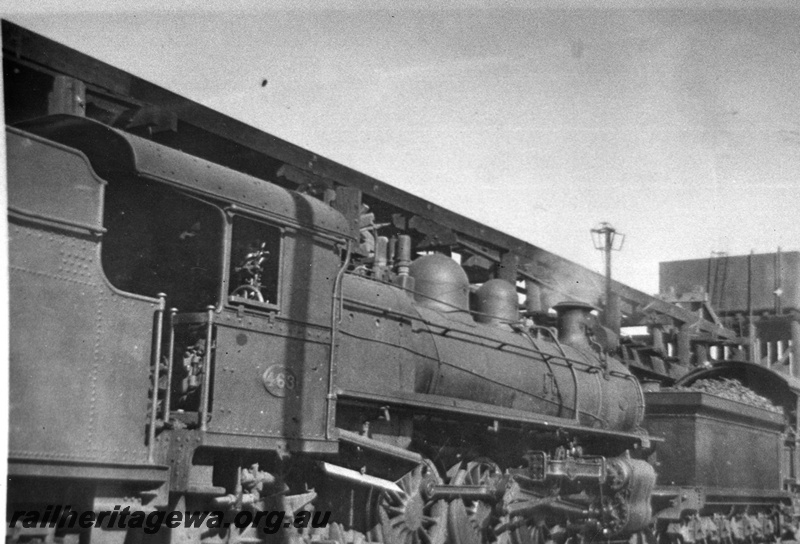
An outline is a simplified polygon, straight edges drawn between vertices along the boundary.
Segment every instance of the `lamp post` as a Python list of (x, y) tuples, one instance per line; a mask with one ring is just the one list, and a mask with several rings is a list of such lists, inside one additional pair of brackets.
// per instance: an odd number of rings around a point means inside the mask
[(617, 296), (612, 292), (612, 278), (611, 257), (612, 251), (621, 251), (624, 241), (625, 235), (617, 232), (617, 230), (607, 222), (603, 222), (597, 227), (590, 230), (594, 246), (597, 249), (604, 252), (606, 284), (604, 322), (605, 326), (611, 329), (618, 335), (620, 326), (620, 320), (618, 300)]

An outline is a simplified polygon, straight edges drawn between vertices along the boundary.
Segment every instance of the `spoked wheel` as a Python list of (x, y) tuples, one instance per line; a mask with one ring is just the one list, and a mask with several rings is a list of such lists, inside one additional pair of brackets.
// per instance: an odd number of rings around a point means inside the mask
[(444, 544), (447, 534), (447, 506), (445, 500), (431, 501), (425, 498), (423, 491), (425, 484), (438, 484), (443, 483), (434, 465), (429, 461), (424, 461), (396, 482), (401, 491), (384, 491), (378, 503), (378, 512), (383, 542), (387, 544)]
[(231, 296), (238, 297), (250, 300), (261, 302), (265, 302), (264, 298), (260, 290), (255, 287), (251, 285), (246, 284), (238, 287), (231, 293)]
[[(456, 499), (450, 502), (448, 509), (448, 530), (454, 544), (487, 544), (496, 540), (493, 529), (498, 522), (494, 513), (494, 505), (480, 500), (468, 500)], [(501, 475), (501, 471), (498, 465), (489, 460), (481, 459), (464, 464), (460, 463), (451, 468), (448, 473), (452, 485), (481, 485), (488, 484)]]

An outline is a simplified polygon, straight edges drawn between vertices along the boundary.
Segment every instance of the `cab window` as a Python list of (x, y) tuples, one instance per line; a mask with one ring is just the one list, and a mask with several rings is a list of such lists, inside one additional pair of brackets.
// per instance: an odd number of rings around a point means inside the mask
[(281, 229), (267, 224), (239, 216), (234, 216), (232, 224), (231, 255), (229, 266), (229, 302), (277, 308), (278, 304), (281, 238)]
[(101, 253), (104, 271), (111, 284), (123, 291), (153, 297), (162, 292), (166, 294), (168, 306), (184, 311), (204, 310), (208, 305), (217, 305), (221, 283), (221, 260), (223, 232), (223, 215), (220, 209), (162, 185), (137, 178), (114, 180), (107, 185), (104, 212), (104, 226), (107, 230), (103, 237)]

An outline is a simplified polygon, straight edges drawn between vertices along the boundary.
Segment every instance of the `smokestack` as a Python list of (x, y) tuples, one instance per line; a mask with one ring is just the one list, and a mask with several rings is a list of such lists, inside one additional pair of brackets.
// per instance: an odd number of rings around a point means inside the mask
[(555, 305), (553, 309), (557, 312), (558, 320), (559, 342), (578, 349), (591, 350), (590, 346), (587, 331), (591, 324), (591, 311), (598, 309), (593, 306), (579, 301), (564, 301)]

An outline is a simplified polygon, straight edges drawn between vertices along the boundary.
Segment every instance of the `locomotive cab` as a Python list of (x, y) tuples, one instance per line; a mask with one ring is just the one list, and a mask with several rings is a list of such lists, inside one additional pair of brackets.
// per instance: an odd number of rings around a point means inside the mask
[[(109, 301), (102, 312), (114, 322), (134, 308), (143, 308), (144, 314), (125, 327), (126, 337), (136, 340), (139, 411), (146, 408), (148, 359), (157, 361), (157, 402), (150, 402), (151, 424), (148, 458), (158, 457), (154, 450), (170, 450), (169, 433), (160, 432), (163, 427), (207, 429), (208, 444), (238, 444), (244, 448), (270, 448), (331, 449), (330, 428), (330, 328), (334, 286), (349, 233), (343, 218), (319, 200), (295, 193), (85, 119), (68, 116), (55, 116), (22, 124), (20, 152), (32, 146), (77, 149), (86, 162), (84, 175), (100, 179), (92, 205), (98, 218), (97, 234), (85, 253), (100, 258), (83, 266), (93, 282), (98, 299)], [(12, 190), (11, 206), (22, 206), (31, 186), (56, 185), (49, 172), (43, 176), (19, 175), (11, 179), (29, 187)], [(119, 366), (112, 359), (103, 364), (121, 379), (133, 378), (129, 367)], [(155, 319), (145, 316), (156, 306)], [(57, 144), (31, 136), (38, 134)]]

